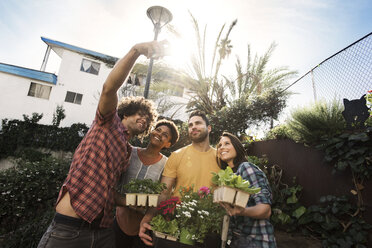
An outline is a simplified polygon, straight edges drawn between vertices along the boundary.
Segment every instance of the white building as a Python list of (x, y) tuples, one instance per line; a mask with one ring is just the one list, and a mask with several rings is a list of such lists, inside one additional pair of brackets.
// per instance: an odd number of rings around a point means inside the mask
[[(22, 115), (25, 114), (30, 116), (35, 112), (44, 115), (39, 123), (50, 125), (57, 106), (62, 106), (65, 110), (66, 118), (61, 122), (61, 126), (69, 126), (74, 123), (86, 123), (89, 127), (94, 118), (102, 86), (107, 76), (118, 59), (114, 57), (46, 38), (40, 37), (48, 46), (43, 63), (40, 71), (2, 63), (0, 63), (0, 119), (23, 119)], [(58, 76), (44, 71), (51, 49), (61, 58)], [(187, 116), (183, 107), (175, 117), (182, 120)], [(182, 97), (176, 97), (175, 101), (182, 102), (188, 102)]]

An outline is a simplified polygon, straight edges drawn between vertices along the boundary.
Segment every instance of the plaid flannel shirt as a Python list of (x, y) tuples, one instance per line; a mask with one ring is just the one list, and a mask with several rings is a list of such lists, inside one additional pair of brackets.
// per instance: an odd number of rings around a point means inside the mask
[(109, 227), (113, 221), (114, 193), (115, 187), (118, 180), (129, 164), (129, 157), (131, 150), (128, 140), (129, 136), (128, 131), (123, 125), (117, 114), (116, 110), (102, 116), (97, 108), (95, 119), (91, 127), (75, 151), (68, 175), (59, 193), (57, 204), (67, 190), (70, 195), (72, 207), (78, 216), (90, 223), (95, 219), (103, 212), (103, 216), (100, 225), (102, 227)]
[[(263, 219), (256, 219), (250, 218), (246, 216), (234, 216), (231, 218), (230, 229), (231, 231), (239, 234), (244, 237), (251, 242), (260, 245), (257, 247), (271, 248), (276, 246), (273, 227), (269, 220)], [(272, 204), (272, 196), (271, 189), (265, 174), (255, 165), (248, 162), (244, 162), (240, 164), (236, 173), (237, 175), (241, 175), (243, 179), (248, 180), (252, 186), (261, 188), (261, 191), (259, 193), (251, 195), (247, 205), (247, 207), (252, 206), (259, 204)]]

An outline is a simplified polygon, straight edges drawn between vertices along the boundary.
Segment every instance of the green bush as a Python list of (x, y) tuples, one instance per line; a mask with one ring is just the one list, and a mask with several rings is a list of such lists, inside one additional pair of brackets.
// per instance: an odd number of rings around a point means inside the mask
[(24, 120), (14, 120), (2, 119), (2, 129), (0, 132), (0, 158), (14, 155), (14, 153), (19, 147), (38, 148), (47, 148), (53, 150), (74, 151), (88, 130), (88, 128), (85, 124), (77, 123), (70, 126), (72, 127), (66, 127), (60, 128), (56, 126), (52, 126), (37, 124), (38, 119), (34, 115), (32, 119), (24, 115)]
[(292, 139), (293, 135), (290, 128), (286, 124), (282, 124), (275, 127), (270, 130), (269, 131), (266, 135), (264, 139), (266, 140), (277, 139)]
[(239, 99), (231, 103), (228, 107), (226, 106), (209, 114), (209, 118), (212, 129), (210, 136), (210, 140), (211, 144), (217, 144), (223, 131), (227, 131), (239, 137), (245, 134), (247, 129), (257, 126), (263, 127), (266, 124), (270, 123), (271, 120), (276, 120), (281, 112), (286, 106), (286, 100), (288, 95), (277, 89), (275, 90), (269, 90), (263, 94), (249, 99)]
[(372, 127), (368, 127), (364, 130), (357, 130), (353, 132), (342, 133), (342, 134), (326, 140), (322, 143), (317, 146), (317, 148), (323, 150), (325, 154), (325, 161), (330, 164), (334, 165), (335, 170), (340, 171), (345, 171), (346, 168), (350, 168), (357, 180), (361, 181), (360, 183), (367, 179), (370, 179), (372, 175), (372, 160), (371, 162), (372, 154)]
[(355, 213), (359, 213), (355, 204), (352, 204), (350, 200), (345, 196), (337, 197), (331, 195), (320, 197), (320, 205), (316, 205), (310, 206), (304, 215), (299, 220), (299, 224), (303, 225), (302, 229), (305, 234), (310, 234), (318, 238), (322, 239), (322, 243), (323, 247), (356, 247), (363, 248), (367, 242), (368, 236), (368, 230), (371, 229), (371, 225), (367, 224), (360, 215)]
[(57, 198), (59, 190), (68, 172), (70, 161), (63, 161), (55, 159), (51, 157), (45, 157), (40, 161), (29, 162), (29, 160), (21, 159), (17, 160), (17, 166), (0, 172), (0, 189), (2, 200), (0, 207), (1, 218), (0, 223), (0, 234), (4, 240), (2, 241), (9, 247), (31, 247), (39, 241), (42, 233), (46, 230), (51, 214), (46, 214), (53, 211), (53, 207)]
[(288, 123), (288, 126), (294, 140), (308, 144), (312, 144), (317, 141), (321, 140), (321, 138), (326, 138), (331, 137), (342, 132), (345, 128), (345, 121), (342, 115), (343, 108), (339, 102), (334, 100), (330, 103), (319, 101), (312, 105), (311, 106), (298, 109), (293, 112), (291, 118)]
[(32, 148), (21, 148), (14, 152), (14, 156), (21, 159), (28, 160), (31, 162), (33, 162), (40, 161), (49, 156), (50, 156), (50, 154), (46, 154), (42, 152), (36, 150)]

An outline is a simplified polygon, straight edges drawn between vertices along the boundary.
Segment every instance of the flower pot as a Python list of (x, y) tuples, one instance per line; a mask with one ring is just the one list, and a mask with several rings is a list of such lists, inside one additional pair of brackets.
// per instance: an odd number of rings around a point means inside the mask
[(220, 235), (216, 233), (208, 233), (205, 238), (203, 244), (201, 244), (201, 247), (209, 248), (212, 247), (221, 247), (221, 235)]
[(180, 234), (179, 242), (183, 244), (192, 245), (194, 244), (194, 240), (192, 238), (193, 234), (187, 229), (186, 228), (182, 228)]
[(251, 195), (243, 191), (239, 190), (237, 190), (237, 193), (235, 199), (234, 205), (245, 208), (248, 202), (250, 196)]
[(137, 206), (142, 206), (146, 207), (147, 205), (147, 194), (137, 194)]
[(136, 194), (132, 193), (126, 193), (126, 205), (129, 206), (135, 206), (136, 204)]
[(166, 238), (166, 234), (161, 232), (155, 231), (153, 231), (153, 232), (156, 237), (165, 239)]
[(173, 241), (165, 239), (158, 237), (154, 237), (153, 241), (154, 247), (155, 248), (178, 248), (179, 246), (179, 242), (175, 241)]
[(180, 243), (178, 241), (177, 243), (177, 238), (164, 233), (159, 232), (157, 231), (153, 231), (153, 243), (155, 248), (178, 248)]
[(166, 238), (167, 240), (176, 241), (177, 241), (177, 237), (171, 236), (172, 235), (167, 235)]
[(220, 186), (222, 187), (218, 187), (214, 192), (215, 195), (216, 193), (216, 199), (214, 195), (214, 202), (224, 202), (232, 204), (234, 203), (234, 200), (236, 193), (237, 190), (233, 188), (225, 186)]
[(158, 203), (158, 200), (159, 194), (148, 194), (148, 206), (151, 207), (156, 207)]

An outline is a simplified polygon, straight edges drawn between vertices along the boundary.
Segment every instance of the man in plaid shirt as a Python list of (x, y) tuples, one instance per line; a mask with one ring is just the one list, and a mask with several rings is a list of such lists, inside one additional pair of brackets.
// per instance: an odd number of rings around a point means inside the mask
[(125, 199), (115, 192), (115, 187), (122, 172), (126, 171), (131, 150), (128, 140), (135, 135), (147, 135), (152, 124), (156, 120), (157, 114), (151, 102), (141, 97), (132, 97), (124, 99), (118, 104), (117, 91), (126, 79), (138, 57), (143, 54), (148, 58), (152, 57), (159, 58), (164, 54), (164, 42), (152, 42), (136, 44), (122, 59), (118, 61), (104, 83), (94, 121), (90, 129), (75, 151), (68, 175), (60, 191), (56, 205), (56, 215), (39, 243), (38, 247), (114, 247), (114, 233), (111, 227), (113, 220), (113, 210), (114, 204), (125, 206)]

